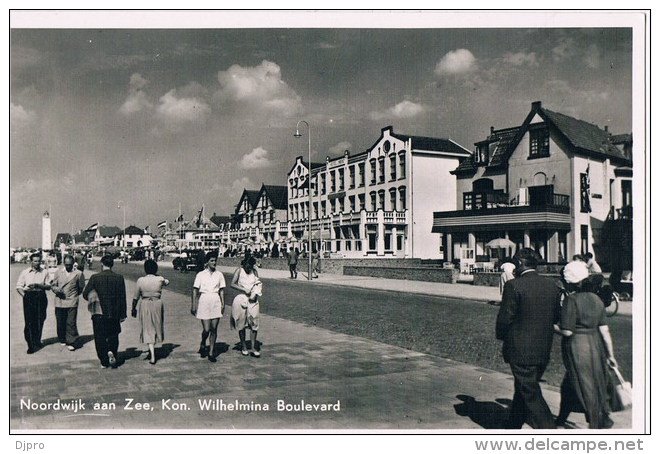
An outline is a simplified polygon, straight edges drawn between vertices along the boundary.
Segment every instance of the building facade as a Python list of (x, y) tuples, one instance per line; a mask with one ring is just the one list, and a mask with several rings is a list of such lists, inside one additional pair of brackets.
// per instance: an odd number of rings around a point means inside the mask
[[(347, 151), (340, 158), (327, 158), (324, 164), (312, 163), (309, 179), (309, 164), (299, 156), (287, 176), (289, 241), (306, 250), (310, 219), (313, 247), (342, 257), (384, 257), (438, 259), (445, 257), (441, 239), (431, 233), (434, 208), (455, 209), (456, 180), (450, 174), (462, 158), (470, 155), (468, 150), (448, 139), (411, 136), (395, 133), (390, 125), (381, 130), (381, 135), (368, 150), (354, 155)], [(311, 190), (311, 207), (308, 199)]]
[(498, 258), (513, 254), (519, 247), (532, 247), (549, 263), (562, 263), (577, 253), (596, 252), (597, 258), (605, 262), (603, 230), (609, 222), (632, 216), (632, 138), (630, 134), (616, 135), (587, 122), (543, 108), (540, 102), (534, 102), (530, 112), (520, 126), (498, 130), (492, 129), (487, 139), (476, 143), (474, 153), (453, 170), (457, 185), (456, 202), (458, 210), (437, 210), (434, 214), (432, 231), (443, 235), (448, 260), (458, 260), (463, 268), (491, 264)]

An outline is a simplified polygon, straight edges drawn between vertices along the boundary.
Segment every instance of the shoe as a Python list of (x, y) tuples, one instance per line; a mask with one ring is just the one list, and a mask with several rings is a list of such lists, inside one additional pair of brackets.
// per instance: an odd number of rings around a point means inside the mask
[(60, 342), (61, 347), (62, 346), (66, 346), (67, 344), (64, 342)]
[(248, 356), (249, 354), (248, 350), (245, 350), (245, 349), (241, 351), (241, 354), (244, 356)]
[(204, 346), (200, 346), (200, 350), (199, 348), (198, 352), (199, 353), (201, 358), (203, 358), (207, 357), (208, 353), (208, 351), (206, 347)]
[(70, 351), (73, 351), (77, 349), (72, 345), (67, 345), (67, 349)]
[(108, 360), (109, 365), (114, 367), (116, 364), (116, 359), (113, 353), (113, 352), (108, 351), (110, 352), (107, 352)]
[(213, 355), (208, 355), (208, 360), (213, 363), (217, 362), (217, 360), (215, 356)]
[(254, 357), (259, 357), (261, 356), (260, 352), (255, 350), (256, 351), (252, 351), (251, 354)]
[(150, 365), (154, 365), (156, 364), (156, 360), (152, 361), (150, 359), (149, 363)]
[(101, 364), (101, 369), (107, 369), (108, 367), (108, 366)]
[(34, 349), (30, 348), (27, 350), (27, 354), (33, 354), (37, 351)]

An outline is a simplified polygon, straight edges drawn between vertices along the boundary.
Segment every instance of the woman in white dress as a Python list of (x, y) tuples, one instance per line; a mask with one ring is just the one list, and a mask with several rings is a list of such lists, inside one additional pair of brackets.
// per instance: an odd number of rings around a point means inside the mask
[(131, 316), (135, 318), (138, 314), (138, 301), (140, 302), (139, 309), (139, 319), (141, 328), (140, 335), (140, 342), (147, 344), (149, 353), (148, 359), (151, 365), (156, 364), (155, 344), (164, 342), (164, 331), (163, 327), (164, 309), (161, 297), (163, 287), (169, 284), (169, 281), (163, 277), (156, 274), (158, 271), (158, 266), (154, 260), (145, 260), (144, 267), (146, 275), (137, 279), (135, 295), (132, 304)]
[[(242, 264), (234, 273), (232, 280), (231, 287), (241, 292), (234, 299), (232, 305), (232, 314), (230, 322), (231, 329), (238, 329), (241, 346), (241, 352), (244, 357), (250, 354), (255, 357), (260, 357), (260, 352), (257, 348), (257, 335), (259, 327), (259, 300), (262, 294), (262, 283), (259, 278), (258, 273), (255, 267), (256, 259), (250, 256), (245, 259)], [(246, 330), (248, 327), (251, 331), (251, 348), (249, 351), (246, 342)]]
[[(198, 352), (202, 358), (207, 357), (209, 361), (216, 362), (215, 346), (219, 321), (224, 312), (224, 289), (226, 285), (224, 277), (222, 273), (216, 269), (216, 255), (209, 253), (206, 257), (205, 269), (196, 275), (192, 291), (192, 298), (191, 313), (201, 321), (203, 330), (201, 337), (200, 348)], [(206, 344), (208, 338), (209, 343), (208, 348)]]

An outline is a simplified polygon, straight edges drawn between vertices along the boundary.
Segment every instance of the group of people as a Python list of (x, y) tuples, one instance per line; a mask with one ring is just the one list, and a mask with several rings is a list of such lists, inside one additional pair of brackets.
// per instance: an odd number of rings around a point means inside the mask
[[(46, 292), (51, 291), (55, 294), (55, 309), (57, 336), (61, 344), (72, 352), (80, 347), (77, 324), (79, 297), (86, 299), (91, 317), (96, 352), (102, 368), (117, 367), (119, 342), (122, 324), (127, 319), (127, 305), (125, 281), (123, 276), (113, 271), (114, 258), (108, 254), (101, 258), (102, 270), (91, 276), (86, 283), (82, 270), (74, 268), (75, 260), (71, 255), (64, 256), (63, 265), (52, 277), (42, 263), (41, 253), (33, 253), (30, 258), (30, 267), (20, 273), (17, 283), (17, 290), (23, 299), (24, 335), (28, 347), (27, 354), (32, 354), (42, 348), (42, 333), (47, 314), (48, 299)], [(205, 260), (205, 268), (196, 275), (192, 291), (191, 313), (202, 322), (202, 331), (199, 354), (212, 362), (217, 362), (216, 344), (219, 321), (223, 317), (225, 305), (224, 297), (225, 279), (221, 272), (216, 269), (216, 255), (208, 253)], [(259, 278), (254, 257), (247, 257), (233, 275), (231, 287), (239, 291), (233, 302), (230, 323), (231, 328), (238, 331), (241, 355), (257, 357), (261, 355), (257, 339), (259, 324), (259, 301), (263, 293), (263, 283)], [(147, 345), (147, 358), (151, 364), (157, 364), (156, 344), (164, 342), (164, 307), (161, 296), (169, 281), (158, 274), (158, 266), (155, 260), (147, 259), (144, 263), (145, 275), (137, 279), (131, 307), (131, 316), (138, 319), (140, 326), (139, 341)], [(246, 329), (251, 329), (249, 346), (246, 340)]]
[[(535, 429), (552, 429), (565, 424), (571, 412), (583, 412), (591, 429), (611, 428), (614, 422), (609, 418), (608, 367), (616, 367), (612, 340), (607, 326), (604, 303), (596, 294), (603, 276), (586, 272), (579, 275), (580, 279), (569, 292), (551, 278), (539, 275), (536, 270), (541, 258), (533, 249), (525, 248), (518, 251), (513, 258), (515, 278), (506, 281), (503, 286), (502, 300), (496, 323), (496, 338), (503, 341), (503, 358), (510, 366), (514, 379), (514, 396), (505, 428), (520, 429), (525, 422)], [(543, 396), (539, 383), (549, 362), (554, 335), (561, 335), (562, 357), (566, 371), (561, 387), (561, 403), (558, 417), (554, 418)]]

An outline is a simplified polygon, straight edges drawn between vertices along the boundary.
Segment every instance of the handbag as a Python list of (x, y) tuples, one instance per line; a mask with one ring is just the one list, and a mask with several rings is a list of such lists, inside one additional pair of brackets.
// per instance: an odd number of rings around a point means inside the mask
[(632, 388), (631, 383), (625, 380), (617, 367), (610, 366), (611, 376), (614, 384), (613, 391), (611, 394), (611, 410), (615, 412), (624, 410), (632, 407)]

